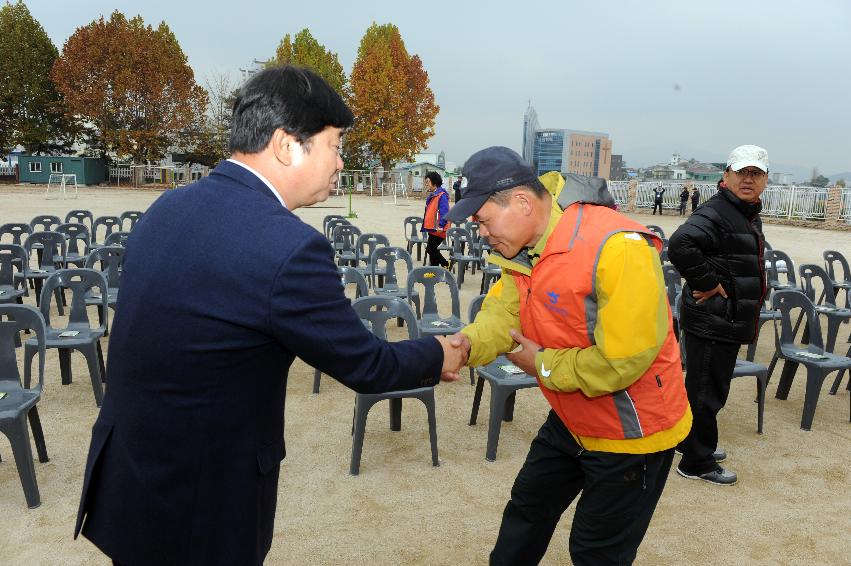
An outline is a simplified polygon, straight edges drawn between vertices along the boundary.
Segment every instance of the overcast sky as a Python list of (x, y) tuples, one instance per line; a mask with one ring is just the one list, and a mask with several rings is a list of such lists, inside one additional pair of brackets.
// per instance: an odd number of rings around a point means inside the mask
[(504, 145), (521, 150), (523, 114), (530, 99), (543, 127), (606, 131), (613, 140), (613, 153), (622, 153), (629, 166), (642, 166), (669, 159), (673, 151), (707, 160), (722, 160), (735, 145), (751, 143), (767, 147), (773, 170), (818, 167), (826, 176), (851, 169), (851, 3), (844, 0), (710, 1), (697, 2), (641, 1), (533, 1), (445, 2), (282, 0), (269, 1), (81, 0), (76, 1), (30, 0), (25, 2), (59, 49), (75, 29), (117, 9), (130, 16), (138, 14), (153, 26), (165, 20), (178, 39), (200, 83), (211, 73), (231, 73), (234, 78), (254, 60), (271, 57), (284, 34), (309, 28), (315, 38), (336, 53), (349, 73), (362, 35), (372, 22), (397, 24), (408, 50), (421, 56), (440, 110), (430, 151), (444, 150), (449, 161), (463, 162), (472, 152), (489, 145)]

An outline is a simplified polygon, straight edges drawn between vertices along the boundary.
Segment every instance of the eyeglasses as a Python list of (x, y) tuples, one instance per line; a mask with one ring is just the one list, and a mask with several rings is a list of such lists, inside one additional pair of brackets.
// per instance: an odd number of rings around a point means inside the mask
[(753, 168), (755, 169), (742, 169), (738, 171), (733, 171), (737, 176), (742, 179), (749, 177), (756, 181), (761, 180), (766, 174), (766, 172), (759, 169)]

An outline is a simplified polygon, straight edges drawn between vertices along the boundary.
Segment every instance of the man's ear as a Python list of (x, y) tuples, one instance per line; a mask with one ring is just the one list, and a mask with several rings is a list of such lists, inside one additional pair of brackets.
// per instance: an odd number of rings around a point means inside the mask
[(524, 190), (516, 190), (512, 196), (512, 198), (517, 199), (516, 201), (524, 215), (529, 215), (533, 212), (534, 208), (531, 196), (528, 191)]
[(301, 161), (303, 157), (303, 149), (297, 139), (292, 135), (279, 128), (275, 130), (269, 143), (269, 146), (278, 161), (287, 166), (297, 166)]

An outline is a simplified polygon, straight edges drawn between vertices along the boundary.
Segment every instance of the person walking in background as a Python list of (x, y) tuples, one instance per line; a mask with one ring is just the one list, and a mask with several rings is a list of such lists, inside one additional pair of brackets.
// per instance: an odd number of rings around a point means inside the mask
[(700, 203), (700, 194), (698, 188), (693, 185), (691, 195), (691, 212), (694, 213)]
[(456, 203), (460, 200), (461, 196), (461, 190), (463, 178), (462, 176), (459, 176), (453, 184), (452, 186), (453, 190), (453, 202)]
[(686, 387), (694, 418), (691, 432), (678, 448), (683, 455), (677, 469), (678, 475), (719, 485), (731, 485), (737, 482), (737, 474), (718, 465), (726, 459), (726, 453), (718, 448), (717, 414), (726, 403), (733, 371), (740, 346), (755, 340), (760, 311), (766, 291), (766, 284), (763, 258), (764, 240), (760, 216), (761, 204), (760, 196), (767, 185), (768, 159), (766, 150), (751, 144), (734, 148), (729, 157), (724, 175), (726, 183), (671, 235), (668, 251), (670, 261), (685, 279), (680, 306), (680, 319), (686, 356)]
[(439, 173), (431, 170), (424, 178), (423, 185), (428, 194), (425, 205), (423, 225), (421, 231), (427, 233), (426, 254), (428, 265), (434, 266), (447, 267), (449, 263), (437, 249), (445, 240), (449, 224), (446, 218), (449, 208), (449, 194), (442, 185), (443, 180)]
[(680, 216), (684, 216), (689, 198), (689, 191), (687, 187), (683, 186), (683, 188), (680, 194), (680, 203), (679, 212)]
[(652, 214), (655, 215), (658, 207), (660, 216), (662, 213), (663, 197), (665, 190), (660, 182), (658, 187), (654, 189), (654, 203), (653, 210)]

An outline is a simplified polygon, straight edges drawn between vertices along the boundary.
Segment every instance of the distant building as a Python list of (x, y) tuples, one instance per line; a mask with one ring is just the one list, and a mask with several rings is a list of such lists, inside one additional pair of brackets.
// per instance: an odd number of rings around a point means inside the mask
[(85, 157), (29, 155), (19, 155), (18, 159), (20, 183), (32, 183), (47, 184), (50, 180), (51, 175), (75, 175), (77, 185), (96, 185), (105, 181), (107, 169), (105, 161), (101, 158)]
[(611, 175), (612, 142), (606, 133), (566, 129), (539, 128), (536, 111), (530, 105), (527, 109), (524, 118), (523, 145), (523, 158), (531, 165), (538, 175), (551, 171), (558, 171), (562, 173), (575, 173), (588, 176), (596, 176), (609, 179)]
[(714, 164), (694, 164), (687, 169), (687, 174), (689, 179), (701, 181), (716, 182), (722, 179), (723, 175), (724, 169), (720, 168)]
[(626, 176), (624, 168), (624, 163), (622, 154), (613, 154), (611, 157), (610, 180), (625, 180)]

